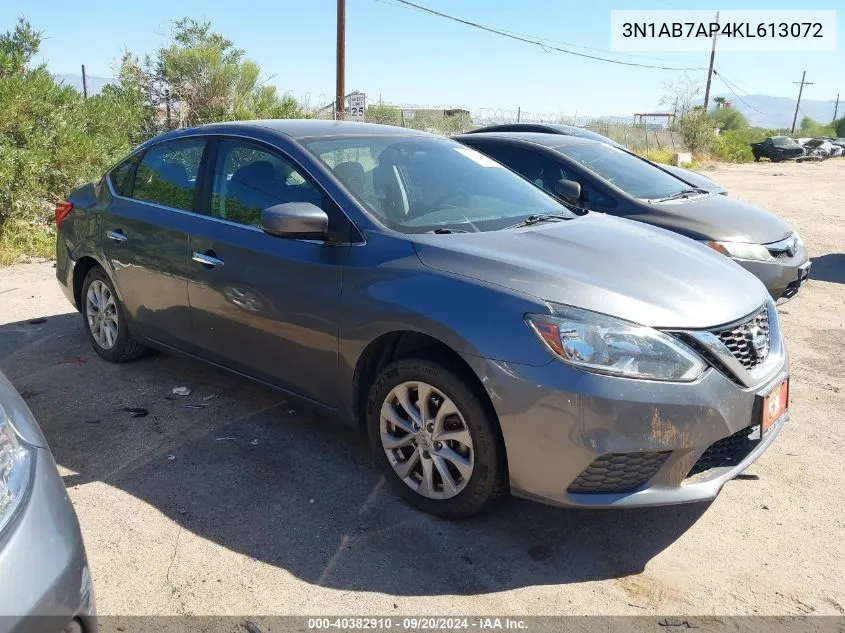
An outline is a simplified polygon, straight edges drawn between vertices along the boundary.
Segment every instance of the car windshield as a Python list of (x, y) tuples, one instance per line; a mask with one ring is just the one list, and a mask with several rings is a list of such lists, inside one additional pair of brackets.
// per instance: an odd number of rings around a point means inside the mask
[(675, 195), (689, 189), (689, 185), (659, 168), (620, 149), (603, 143), (591, 143), (557, 147), (558, 151), (581, 164), (631, 196), (642, 199), (659, 199)]
[(465, 231), (473, 232), (503, 229), (537, 214), (558, 214), (570, 217), (576, 217), (552, 197), (488, 157), (474, 150), (444, 138), (375, 135), (306, 139), (302, 143), (325, 164), (356, 198), (386, 226), (405, 233)]
[(800, 145), (790, 137), (780, 136), (782, 137), (772, 137), (772, 142), (775, 146), (780, 147), (795, 147)]

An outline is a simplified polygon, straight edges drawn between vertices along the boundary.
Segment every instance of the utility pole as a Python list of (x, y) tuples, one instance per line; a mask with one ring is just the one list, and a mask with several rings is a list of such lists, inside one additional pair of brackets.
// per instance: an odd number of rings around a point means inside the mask
[(83, 98), (87, 101), (88, 94), (87, 87), (87, 82), (86, 69), (84, 63), (81, 67), (82, 75), (82, 80)]
[[(704, 109), (705, 113), (708, 111), (711, 83), (714, 67), (715, 52), (716, 46), (717, 33), (714, 33), (712, 40), (712, 44), (709, 67), (704, 98)], [(715, 21), (717, 25), (719, 21), (719, 13), (717, 10)]]
[(835, 109), (833, 119), (834, 123), (835, 122), (837, 117), (838, 112), (839, 98), (840, 97), (839, 92), (837, 95)]
[(337, 0), (337, 56), (336, 79), (336, 93), (335, 104), (336, 112), (343, 113), (345, 106), (345, 0)]
[(791, 130), (791, 134), (795, 134), (794, 133), (802, 94), (804, 85), (813, 85), (812, 82), (805, 82), (806, 73), (806, 69), (802, 74), (802, 78), (801, 82), (792, 82), (798, 85), (800, 85), (798, 98), (795, 111), (792, 125)]

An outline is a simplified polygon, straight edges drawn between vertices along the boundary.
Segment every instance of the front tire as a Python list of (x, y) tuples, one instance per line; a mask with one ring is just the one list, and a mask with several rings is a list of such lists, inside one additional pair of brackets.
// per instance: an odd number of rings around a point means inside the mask
[(111, 280), (101, 267), (95, 265), (88, 273), (83, 283), (81, 298), (81, 310), (87, 336), (97, 354), (109, 362), (118, 363), (133, 361), (145, 354), (147, 348), (133, 340), (129, 332), (124, 311)]
[(391, 486), (403, 497), (419, 509), (449, 519), (467, 518), (485, 508), (506, 491), (507, 481), (505, 456), (500, 438), (498, 422), (492, 409), (463, 378), (444, 365), (432, 360), (413, 358), (394, 362), (383, 370), (371, 387), (367, 405), (367, 427), (371, 446)]

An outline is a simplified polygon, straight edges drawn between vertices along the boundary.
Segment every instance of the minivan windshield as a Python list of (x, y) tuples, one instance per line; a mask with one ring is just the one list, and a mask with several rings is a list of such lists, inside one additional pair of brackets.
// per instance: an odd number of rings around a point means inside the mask
[(358, 200), (386, 226), (405, 233), (480, 231), (501, 230), (538, 214), (553, 214), (571, 218), (576, 216), (540, 189), (481, 153), (444, 138), (418, 136), (363, 135), (302, 140), (302, 144), (322, 161)]
[(605, 180), (632, 196), (641, 199), (661, 199), (679, 194), (689, 189), (689, 185), (661, 169), (618, 148), (602, 143), (584, 143), (586, 144), (568, 145), (556, 148), (559, 152), (581, 164)]

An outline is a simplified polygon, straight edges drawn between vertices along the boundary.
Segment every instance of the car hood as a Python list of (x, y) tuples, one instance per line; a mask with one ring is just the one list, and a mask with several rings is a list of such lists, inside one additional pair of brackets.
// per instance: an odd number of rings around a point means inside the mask
[(707, 328), (731, 322), (750, 314), (764, 303), (768, 293), (756, 278), (729, 259), (702, 245), (668, 232), (626, 220), (591, 213), (572, 220), (490, 232), (441, 235), (410, 235), (422, 264), (434, 269), (483, 281), (544, 300), (566, 304), (611, 315), (653, 327), (674, 328)]
[(719, 195), (709, 195), (663, 202), (648, 202), (640, 200), (638, 204), (642, 212), (633, 214), (628, 217), (676, 232), (694, 239), (728, 241), (764, 244), (775, 242), (785, 238), (791, 234), (793, 230), (789, 224), (770, 212), (738, 200)]
[(690, 184), (696, 187), (702, 188), (712, 193), (723, 194), (727, 192), (726, 188), (708, 177), (694, 171), (671, 165), (661, 164), (659, 167)]

